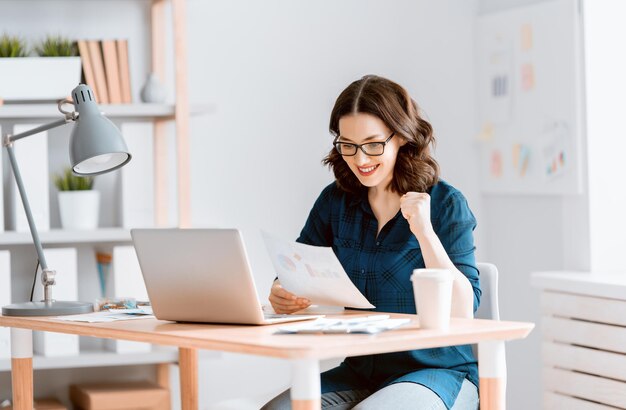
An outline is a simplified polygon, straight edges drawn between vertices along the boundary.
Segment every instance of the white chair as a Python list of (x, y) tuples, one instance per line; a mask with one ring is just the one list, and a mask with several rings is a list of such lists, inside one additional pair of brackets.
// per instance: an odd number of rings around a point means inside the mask
[[(473, 351), (478, 360), (480, 387), (481, 391), (491, 388), (490, 379), (498, 379), (502, 390), (502, 396), (497, 398), (493, 403), (483, 403), (481, 407), (489, 408), (489, 405), (500, 406), (504, 409), (505, 403), (506, 379), (506, 366), (505, 347), (503, 341), (490, 341), (480, 343), (480, 348), (476, 345), (472, 345)], [(500, 320), (498, 298), (498, 270), (496, 266), (490, 263), (477, 263), (480, 279), (480, 284), (482, 292), (481, 302), (475, 314), (475, 318), (480, 319)], [(491, 354), (485, 355), (486, 350)], [(480, 360), (481, 355), (483, 359)]]
[(480, 279), (480, 284), (482, 291), (481, 303), (475, 314), (475, 318), (483, 319), (500, 320), (498, 300), (498, 269), (494, 264), (488, 263), (477, 263)]
[[(475, 313), (474, 317), (478, 319), (483, 319), (500, 320), (498, 300), (498, 269), (494, 264), (488, 263), (484, 263), (478, 262), (477, 267), (479, 272), (480, 282), (482, 293), (479, 307)], [(476, 344), (473, 344), (472, 347), (475, 357), (477, 357), (478, 353)]]

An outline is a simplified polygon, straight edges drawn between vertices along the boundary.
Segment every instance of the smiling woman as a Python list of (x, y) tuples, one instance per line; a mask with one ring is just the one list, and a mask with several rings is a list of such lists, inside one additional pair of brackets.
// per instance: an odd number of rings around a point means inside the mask
[[(423, 192), (435, 183), (439, 174), (438, 163), (431, 157), (430, 148), (434, 143), (432, 126), (420, 116), (417, 104), (403, 87), (395, 83), (377, 76), (367, 76), (347, 87), (338, 97), (332, 112), (329, 127), (332, 134), (336, 136), (336, 141), (356, 142), (350, 139), (360, 136), (366, 143), (372, 140), (390, 142), (389, 138), (404, 148), (399, 152), (395, 151), (390, 157), (398, 157), (397, 167), (392, 167), (394, 177), (389, 188), (397, 192), (405, 192), (414, 191)], [(357, 193), (363, 189), (362, 182), (352, 170), (346, 154), (336, 149), (330, 152), (323, 162), (334, 170), (338, 185), (345, 191)], [(392, 133), (394, 138), (388, 135)]]
[[(380, 312), (416, 313), (410, 275), (415, 268), (445, 268), (453, 272), (452, 316), (471, 317), (478, 306), (481, 292), (474, 254), (473, 230), (477, 223), (462, 193), (439, 178), (439, 167), (429, 152), (434, 141), (432, 126), (420, 116), (418, 106), (403, 87), (389, 80), (376, 76), (367, 76), (352, 83), (339, 96), (331, 113), (330, 130), (334, 136), (333, 149), (322, 161), (333, 170), (336, 180), (322, 191), (297, 241), (316, 246), (331, 246), (353, 283)], [(476, 360), (469, 345), (440, 348), (347, 358), (340, 366), (321, 374), (322, 407), (337, 409), (423, 408), (442, 409), (478, 409), (478, 384)], [(271, 289), (270, 302), (277, 313), (292, 313), (309, 306), (309, 301), (291, 293), (276, 281)], [(289, 390), (268, 402), (264, 409), (290, 409)]]

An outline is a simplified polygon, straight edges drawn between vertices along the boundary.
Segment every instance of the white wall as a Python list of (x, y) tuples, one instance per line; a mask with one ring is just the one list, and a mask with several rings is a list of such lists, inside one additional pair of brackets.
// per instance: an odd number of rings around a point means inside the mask
[[(190, 0), (188, 4), (191, 101), (215, 101), (219, 107), (215, 115), (194, 120), (192, 127), (192, 214), (195, 226), (237, 226), (243, 229), (255, 268), (260, 296), (265, 301), (274, 275), (257, 231), (264, 228), (287, 238), (296, 238), (318, 193), (333, 177), (319, 162), (332, 145), (327, 124), (333, 103), (340, 91), (352, 81), (370, 73), (386, 76), (406, 86), (432, 122), (438, 138), (437, 157), (442, 167), (444, 177), (464, 191), (480, 221), (482, 215), (477, 187), (477, 170), (472, 139), (475, 119), (473, 53), (473, 30), (476, 2), (464, 0), (431, 1), (427, 0), (381, 1), (345, 0), (340, 2), (328, 0), (319, 1), (241, 0), (214, 2)], [(243, 372), (236, 376), (249, 395), (262, 395), (287, 382), (285, 362), (276, 361), (253, 375)], [(212, 380), (211, 386), (201, 388), (202, 401), (247, 395), (226, 376), (216, 381), (208, 364), (201, 372), (201, 383)], [(225, 356), (238, 368), (252, 358)], [(479, 241), (479, 254), (484, 251)]]
[(615, 48), (620, 46), (619, 41), (625, 37), (626, 29), (622, 23), (626, 12), (626, 3), (608, 1), (588, 0), (584, 2), (585, 24), (585, 50), (588, 56), (585, 67), (586, 73), (586, 90), (589, 172), (590, 266), (593, 271), (602, 272), (626, 273), (623, 263), (623, 241), (616, 240), (626, 228), (626, 218), (623, 211), (626, 200), (626, 190), (622, 189), (626, 165), (623, 160), (623, 154), (626, 149), (626, 142), (623, 137), (625, 129), (621, 96), (626, 88), (626, 80), (623, 74), (626, 67), (626, 57), (623, 53), (615, 52)]
[[(579, 270), (589, 269), (589, 232), (587, 194), (565, 196), (505, 195), (483, 195), (482, 220), (485, 236), (485, 258), (496, 264), (500, 272), (500, 311), (502, 320), (516, 320), (533, 322), (537, 325), (526, 340), (507, 343), (508, 388), (507, 393), (507, 409), (541, 409), (541, 354), (540, 350), (541, 326), (539, 291), (530, 286), (530, 276), (533, 271), (570, 269)], [(543, 2), (540, 0), (480, 0), (478, 13), (483, 14)], [(586, 159), (583, 154), (582, 164), (585, 176), (587, 167)], [(587, 190), (586, 176), (583, 181), (583, 191)]]
[[(194, 121), (192, 129), (192, 211), (194, 225), (239, 226), (250, 231), (250, 241), (255, 241), (254, 230), (264, 228), (291, 239), (297, 236), (316, 197), (333, 176), (319, 163), (331, 146), (328, 123), (331, 108), (340, 91), (352, 81), (367, 73), (376, 73), (393, 79), (407, 87), (432, 121), (439, 140), (437, 154), (446, 178), (466, 192), (475, 210), (479, 212), (476, 193), (476, 166), (467, 152), (473, 149), (471, 138), (474, 122), (472, 43), (474, 3), (466, 1), (314, 1), (300, 2), (278, 1), (249, 1), (209, 2), (190, 0), (189, 5), (190, 69), (191, 101), (214, 100), (218, 105), (217, 114)], [(266, 280), (258, 287), (267, 289), (273, 274), (260, 245), (260, 277)]]
[[(188, 0), (189, 80), (192, 102), (214, 102), (218, 106), (216, 114), (193, 119), (191, 128), (192, 212), (194, 226), (238, 226), (244, 230), (256, 272), (259, 293), (265, 301), (273, 274), (257, 231), (264, 228), (290, 239), (296, 237), (318, 193), (333, 178), (319, 161), (331, 147), (327, 121), (335, 98), (348, 83), (369, 72), (386, 76), (406, 86), (431, 120), (438, 139), (436, 155), (442, 167), (444, 177), (466, 194), (479, 222), (477, 241), (479, 259), (492, 260), (524, 287), (528, 260), (536, 261), (537, 267), (552, 266), (548, 255), (516, 262), (522, 255), (512, 246), (499, 246), (511, 217), (500, 207), (517, 206), (514, 198), (488, 199), (489, 212), (485, 212), (478, 186), (475, 135), (475, 108), (473, 30), (478, 0), (347, 0), (265, 1), (243, 0), (223, 1)], [(148, 70), (148, 16), (144, 13), (148, 2), (107, 1), (25, 0), (0, 3), (0, 26), (7, 32), (39, 37), (47, 33), (60, 33), (77, 37), (130, 37), (133, 90), (136, 96)], [(202, 362), (200, 373), (201, 409), (216, 401), (237, 396), (268, 396), (286, 384), (288, 367), (283, 361), (226, 355), (221, 358), (210, 357)], [(505, 318), (527, 318), (518, 304), (533, 306), (534, 300), (513, 301), (515, 285), (504, 291), (503, 312)], [(523, 383), (513, 383), (523, 360), (511, 359), (510, 395), (519, 403), (526, 403)], [(551, 218), (539, 219), (536, 229), (551, 223)], [(520, 218), (520, 230), (533, 231)], [(257, 363), (254, 373), (245, 371), (247, 365)], [(30, 12), (24, 19), (24, 2)]]

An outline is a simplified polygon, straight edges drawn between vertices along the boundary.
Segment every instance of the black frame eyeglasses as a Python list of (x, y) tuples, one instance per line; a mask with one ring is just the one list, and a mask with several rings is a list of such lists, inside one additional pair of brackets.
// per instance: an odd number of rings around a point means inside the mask
[(384, 149), (387, 144), (395, 134), (393, 131), (390, 136), (383, 142), (372, 142), (361, 144), (357, 144), (337, 141), (339, 136), (335, 138), (333, 144), (338, 153), (343, 156), (352, 156), (356, 155), (359, 148), (365, 154), (369, 156), (379, 156), (384, 154)]

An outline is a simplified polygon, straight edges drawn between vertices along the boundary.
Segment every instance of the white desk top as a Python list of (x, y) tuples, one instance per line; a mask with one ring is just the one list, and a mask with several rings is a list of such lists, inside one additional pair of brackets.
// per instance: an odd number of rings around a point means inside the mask
[(565, 271), (554, 271), (550, 272), (537, 272), (532, 274), (531, 282), (533, 286), (545, 290), (549, 290), (593, 296), (603, 297), (615, 299), (626, 300), (626, 273), (622, 274), (608, 274), (587, 272)]

